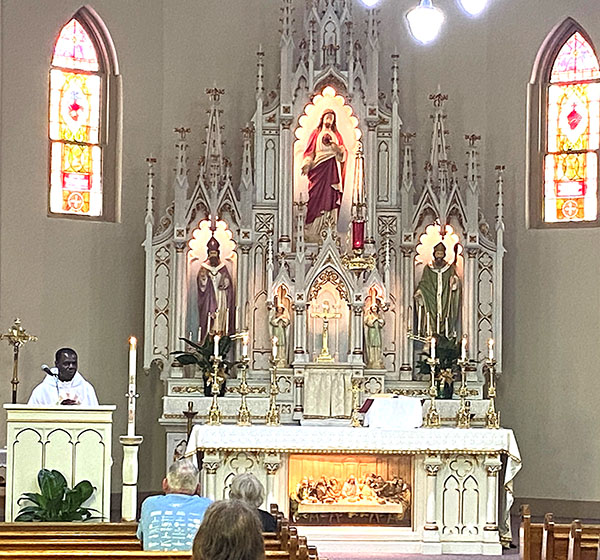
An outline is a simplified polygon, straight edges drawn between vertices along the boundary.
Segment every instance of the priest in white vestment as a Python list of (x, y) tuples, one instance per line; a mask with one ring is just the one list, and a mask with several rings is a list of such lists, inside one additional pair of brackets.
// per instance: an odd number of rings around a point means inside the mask
[(98, 406), (98, 400), (93, 387), (77, 370), (78, 361), (76, 352), (69, 348), (61, 348), (56, 352), (54, 368), (45, 369), (48, 373), (43, 381), (33, 390), (28, 402), (29, 405), (55, 405), (59, 404), (70, 405)]

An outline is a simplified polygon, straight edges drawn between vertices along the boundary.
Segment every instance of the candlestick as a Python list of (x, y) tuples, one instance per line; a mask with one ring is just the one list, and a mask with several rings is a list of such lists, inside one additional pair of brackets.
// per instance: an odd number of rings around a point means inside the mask
[(133, 335), (129, 339), (129, 372), (128, 397), (128, 423), (127, 436), (135, 436), (135, 400), (137, 396), (136, 393), (136, 378), (137, 356), (137, 340)]
[[(221, 425), (222, 415), (218, 403), (218, 397), (221, 389), (221, 385), (225, 380), (223, 372), (221, 370), (222, 360), (220, 356), (216, 355), (212, 358), (212, 373), (210, 378), (212, 399), (208, 414), (208, 425)], [(218, 339), (217, 335), (214, 339)]]
[(213, 354), (215, 358), (218, 358), (220, 354), (219, 353), (219, 346), (220, 336), (215, 334), (214, 337), (214, 349)]
[[(240, 406), (238, 410), (237, 423), (238, 426), (251, 426), (251, 415), (247, 405), (247, 395), (249, 394), (250, 390), (247, 383), (247, 372), (249, 360), (248, 360), (247, 355), (242, 357), (242, 359), (239, 365), (241, 369), (241, 382), (239, 387), (239, 391), (241, 398)], [(243, 336), (247, 338), (247, 334)], [(247, 352), (247, 345), (246, 347), (246, 354)]]
[(489, 338), (488, 341), (488, 358), (490, 361), (494, 359), (494, 340), (493, 338)]
[(242, 358), (246, 358), (248, 355), (248, 345), (249, 337), (248, 333), (244, 333), (242, 339), (243, 344), (242, 347)]
[(468, 338), (466, 334), (462, 336), (461, 349), (461, 360), (466, 361), (467, 341)]
[[(432, 428), (440, 427), (441, 421), (439, 413), (436, 406), (437, 389), (435, 385), (435, 379), (436, 367), (439, 362), (436, 358), (432, 356), (426, 360), (430, 367), (431, 377), (431, 383), (428, 391), (430, 398), (430, 405), (425, 418), (425, 427)], [(431, 339), (433, 346), (433, 356), (435, 353), (435, 338)]]
[[(280, 411), (276, 401), (279, 391), (277, 383), (277, 363), (276, 356), (274, 356), (272, 362), (272, 366), (270, 369), (270, 387), (269, 408), (266, 415), (266, 424), (269, 426), (280, 426)], [(276, 341), (277, 337), (272, 338)]]

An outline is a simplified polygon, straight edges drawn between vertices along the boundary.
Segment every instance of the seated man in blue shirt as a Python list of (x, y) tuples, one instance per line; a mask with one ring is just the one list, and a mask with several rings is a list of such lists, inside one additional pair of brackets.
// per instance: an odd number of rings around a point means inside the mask
[(182, 459), (172, 464), (162, 485), (165, 495), (147, 497), (142, 504), (140, 520), (138, 527), (137, 535), (143, 545), (143, 550), (184, 551), (191, 551), (194, 538), (203, 518), (205, 511), (213, 501), (196, 495), (199, 489), (199, 471), (190, 460)]

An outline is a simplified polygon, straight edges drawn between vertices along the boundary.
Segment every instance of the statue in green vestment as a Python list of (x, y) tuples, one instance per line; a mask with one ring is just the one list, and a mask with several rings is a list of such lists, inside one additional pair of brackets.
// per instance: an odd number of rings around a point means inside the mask
[(415, 292), (415, 305), (417, 312), (417, 334), (421, 336), (429, 336), (433, 334), (443, 334), (448, 337), (457, 336), (459, 310), (460, 306), (460, 280), (456, 271), (456, 264), (458, 252), (458, 244), (454, 245), (454, 262), (448, 263), (445, 258), (446, 254), (446, 246), (440, 242), (433, 249), (433, 259), (431, 263), (424, 267), (423, 274)]

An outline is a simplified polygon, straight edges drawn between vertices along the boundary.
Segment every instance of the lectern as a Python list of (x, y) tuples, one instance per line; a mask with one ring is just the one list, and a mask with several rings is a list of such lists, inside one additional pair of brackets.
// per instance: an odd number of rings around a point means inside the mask
[(112, 414), (116, 407), (112, 405), (95, 407), (67, 406), (35, 406), (4, 404), (7, 415), (7, 456), (5, 521), (14, 521), (21, 507), (16, 502), (24, 492), (39, 492), (37, 474), (41, 468), (59, 470), (65, 477), (70, 488), (82, 480), (89, 480), (96, 489), (93, 495), (84, 505), (96, 509), (104, 520), (110, 521), (110, 491), (112, 456)]

